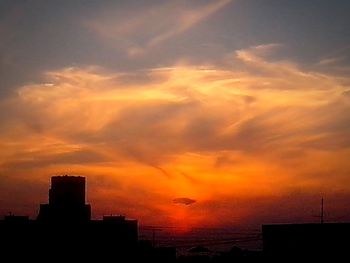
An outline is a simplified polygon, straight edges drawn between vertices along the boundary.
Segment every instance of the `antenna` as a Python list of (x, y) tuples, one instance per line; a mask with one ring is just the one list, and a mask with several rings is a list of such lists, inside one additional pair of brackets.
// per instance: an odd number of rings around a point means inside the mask
[(320, 223), (323, 224), (324, 222), (324, 199), (322, 196), (321, 203), (321, 208), (320, 219)]
[(154, 248), (155, 246), (155, 234), (156, 230), (153, 226), (152, 233), (152, 244)]

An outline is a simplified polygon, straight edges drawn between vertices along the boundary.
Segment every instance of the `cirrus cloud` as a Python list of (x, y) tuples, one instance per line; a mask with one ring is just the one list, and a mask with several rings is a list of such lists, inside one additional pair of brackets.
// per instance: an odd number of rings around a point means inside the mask
[[(151, 69), (132, 73), (120, 72), (111, 72), (99, 67), (69, 68), (48, 72), (42, 83), (33, 83), (19, 87), (15, 96), (3, 99), (0, 107), (2, 128), (0, 132), (1, 173), (11, 174), (18, 179), (24, 172), (34, 181), (48, 174), (68, 171), (89, 176), (97, 190), (91, 193), (91, 198), (97, 202), (96, 206), (103, 207), (102, 199), (112, 207), (118, 207), (136, 217), (150, 215), (140, 214), (147, 206), (169, 222), (176, 222), (175, 216), (190, 218), (194, 224), (205, 221), (202, 209), (215, 209), (199, 206), (192, 212), (179, 209), (178, 214), (169, 209), (169, 201), (175, 196), (191, 196), (191, 200), (233, 200), (238, 196), (237, 202), (252, 204), (251, 199), (262, 197), (269, 199), (287, 195), (292, 185), (294, 189), (302, 188), (311, 195), (332, 187), (332, 193), (345, 192), (344, 185), (348, 185), (350, 168), (348, 163), (350, 127), (348, 89), (349, 79), (335, 75), (305, 70), (290, 61), (272, 61), (267, 58), (263, 46), (235, 51), (235, 61), (242, 66), (240, 70), (209, 65), (176, 64), (172, 67)], [(113, 179), (110, 184), (115, 186), (106, 188), (97, 181), (101, 174)], [(239, 217), (254, 213), (254, 207), (247, 208)], [(137, 196), (131, 197), (129, 192), (138, 192)], [(276, 46), (269, 45), (269, 52)], [(129, 81), (136, 76), (138, 81)]]
[[(232, 0), (219, 0), (212, 1), (207, 4), (194, 5), (191, 8), (188, 2), (184, 1), (168, 2), (150, 7), (145, 10), (140, 10), (111, 16), (104, 13), (102, 18), (100, 17), (94, 20), (85, 21), (85, 25), (103, 39), (110, 41), (116, 44), (118, 48), (125, 49), (129, 56), (134, 56), (141, 55), (153, 48), (189, 30), (232, 2)], [(108, 19), (104, 19), (107, 15)]]

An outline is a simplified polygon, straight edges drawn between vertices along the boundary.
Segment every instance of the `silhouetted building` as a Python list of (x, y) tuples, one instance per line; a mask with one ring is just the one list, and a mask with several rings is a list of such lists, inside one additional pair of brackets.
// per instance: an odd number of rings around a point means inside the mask
[(120, 215), (103, 216), (103, 220), (91, 220), (91, 208), (89, 204), (85, 204), (85, 178), (78, 176), (53, 176), (51, 180), (51, 187), (49, 191), (49, 204), (40, 204), (40, 210), (37, 220), (30, 220), (28, 216), (21, 216), (11, 215), (5, 216), (4, 220), (0, 220), (0, 259), (11, 259), (11, 261), (37, 261), (88, 262), (92, 261), (99, 262), (109, 261), (122, 262), (174, 262), (176, 258), (176, 248), (158, 248), (146, 245), (152, 242), (138, 242), (138, 220), (130, 220)]
[(20, 222), (25, 223), (29, 221), (29, 216), (20, 216), (9, 214), (11, 215), (8, 215), (4, 217), (4, 221), (8, 223), (16, 223)]
[(37, 220), (46, 221), (89, 221), (91, 218), (91, 207), (89, 204), (85, 204), (85, 178), (78, 176), (55, 176), (51, 178), (51, 187), (49, 190), (49, 204), (40, 204), (40, 211)]
[(77, 176), (69, 176), (53, 176), (51, 179), (51, 187), (49, 190), (49, 204), (54, 205), (73, 205), (78, 206), (85, 205), (85, 177)]
[[(51, 187), (49, 191), (49, 204), (40, 204), (40, 210), (37, 220), (31, 220), (26, 216), (21, 216), (9, 215), (0, 221), (0, 255), (4, 258), (10, 257), (13, 261), (37, 259), (50, 262), (52, 259), (66, 261), (75, 261), (79, 262), (94, 259), (99, 261), (110, 259), (123, 259), (128, 258), (130, 260), (137, 258), (138, 254), (138, 224), (137, 220), (129, 220), (122, 216), (104, 216), (102, 220), (91, 220), (91, 208), (89, 204), (85, 204), (85, 178), (77, 176), (55, 176), (51, 178)], [(49, 259), (44, 255), (50, 255)], [(39, 253), (38, 249), (44, 252)], [(13, 253), (14, 250), (19, 253)]]
[(85, 203), (85, 178), (78, 176), (53, 176), (51, 180), (51, 187), (49, 191), (49, 204), (40, 204), (40, 210), (37, 220), (30, 220), (28, 216), (21, 216), (11, 215), (5, 216), (4, 220), (0, 220), (0, 256), (5, 259), (9, 258), (13, 261), (54, 261), (71, 262), (94, 261), (99, 262), (103, 261), (128, 262), (174, 262), (176, 258), (176, 248), (157, 248), (138, 241), (138, 221), (128, 219), (120, 215), (112, 215), (104, 216), (102, 220), (91, 220), (91, 206)]
[(286, 258), (289, 259), (299, 260), (304, 259), (336, 259), (343, 258), (345, 263), (350, 261), (350, 253), (348, 252), (350, 247), (350, 223), (326, 223), (322, 224), (291, 224), (269, 225), (262, 225), (263, 243), (263, 250), (264, 254), (268, 259), (272, 259), (283, 263)]

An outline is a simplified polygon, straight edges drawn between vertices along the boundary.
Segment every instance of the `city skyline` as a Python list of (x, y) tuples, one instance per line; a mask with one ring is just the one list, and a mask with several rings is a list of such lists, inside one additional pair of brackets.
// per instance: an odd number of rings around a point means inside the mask
[(344, 0), (279, 1), (275, 0), (161, 1), (43, 1), (5, 1), (0, 2), (0, 146), (0, 217), (10, 212), (34, 217), (37, 213), (37, 204), (47, 201), (47, 181), (51, 176), (64, 174), (85, 176), (88, 180), (87, 199), (94, 207), (92, 218), (99, 218), (113, 211), (136, 218), (144, 225), (170, 225), (186, 230), (197, 227), (242, 227), (259, 226), (264, 223), (319, 222), (320, 198), (325, 199), (325, 221), (330, 222), (350, 221), (350, 173), (350, 67), (349, 2)]

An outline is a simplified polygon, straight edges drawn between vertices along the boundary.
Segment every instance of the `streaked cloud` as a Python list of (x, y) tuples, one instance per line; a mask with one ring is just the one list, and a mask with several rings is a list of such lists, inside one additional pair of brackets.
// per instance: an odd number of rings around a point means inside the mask
[[(236, 224), (252, 216), (256, 208), (252, 203), (257, 197), (268, 201), (263, 205), (267, 207), (279, 197), (288, 196), (292, 188), (302, 190), (313, 196), (331, 189), (330, 195), (347, 192), (343, 185), (349, 185), (350, 119), (348, 113), (350, 109), (348, 78), (304, 69), (294, 62), (287, 60), (274, 60), (269, 58), (280, 45), (273, 44), (260, 46), (236, 51), (229, 56), (236, 67), (219, 67), (212, 64), (201, 65), (178, 63), (169, 67), (127, 72), (114, 72), (97, 66), (81, 67), (70, 67), (47, 72), (42, 82), (20, 86), (14, 96), (3, 99), (0, 107), (2, 128), (0, 135), (0, 173), (11, 175), (7, 183), (11, 186), (21, 174), (26, 173), (28, 180), (39, 180), (41, 186), (50, 174), (64, 173), (85, 174), (95, 190), (89, 194), (90, 200), (94, 201), (99, 213), (116, 208), (132, 216), (175, 223), (184, 218), (192, 225), (205, 224), (206, 215), (215, 209), (215, 214), (227, 212), (227, 206), (234, 207)], [(202, 200), (190, 211), (181, 206), (168, 207), (174, 196), (189, 196), (194, 200)], [(152, 214), (156, 214), (161, 218), (156, 219)], [(139, 193), (133, 197), (129, 193)]]
[(347, 57), (334, 57), (332, 58), (328, 58), (320, 60), (318, 64), (322, 66), (328, 65), (335, 64), (345, 59)]
[(115, 41), (115, 45), (126, 50), (129, 56), (134, 56), (141, 55), (163, 43), (191, 29), (201, 22), (205, 20), (232, 2), (232, 0), (218, 0), (216, 1), (210, 1), (206, 4), (192, 5), (185, 1), (173, 1), (165, 2), (159, 5), (155, 5), (141, 10), (127, 12), (124, 14), (112, 15), (113, 12), (103, 13), (103, 17), (99, 17), (95, 20), (89, 20), (85, 21), (86, 26), (103, 38), (109, 41)]

